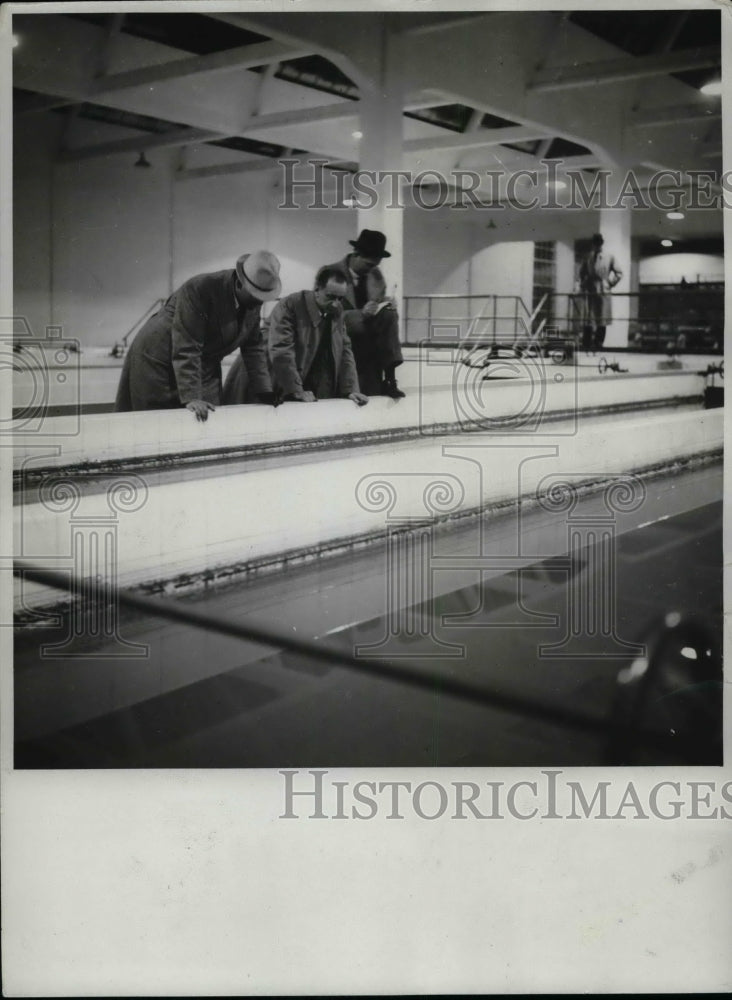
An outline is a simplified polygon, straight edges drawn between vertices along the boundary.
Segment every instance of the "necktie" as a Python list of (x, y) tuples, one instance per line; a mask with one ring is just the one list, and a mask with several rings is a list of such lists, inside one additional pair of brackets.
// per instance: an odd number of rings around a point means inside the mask
[(354, 280), (354, 294), (355, 304), (358, 309), (362, 308), (366, 301), (366, 284), (365, 279), (362, 275), (357, 275)]
[(330, 350), (330, 345), (332, 329), (332, 322), (333, 318), (330, 313), (326, 313), (323, 315), (322, 326), (322, 345), (324, 350)]

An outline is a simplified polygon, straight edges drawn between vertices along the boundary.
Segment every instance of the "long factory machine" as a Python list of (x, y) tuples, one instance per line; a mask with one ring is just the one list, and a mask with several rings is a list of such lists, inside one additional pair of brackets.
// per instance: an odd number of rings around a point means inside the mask
[[(465, 350), (408, 348), (401, 382), (408, 391), (404, 400), (375, 397), (361, 410), (348, 401), (219, 408), (204, 425), (185, 411), (71, 414), (43, 419), (32, 406), (18, 422), (14, 458), (16, 556), (61, 568), (69, 563), (80, 524), (100, 519), (114, 526), (115, 572), (119, 585), (174, 592), (345, 549), (384, 535), (392, 517), (446, 519), (534, 493), (547, 471), (581, 473), (591, 480), (722, 450), (722, 409), (704, 409), (705, 391), (724, 374), (718, 359), (685, 358), (683, 366), (658, 370), (658, 359), (633, 356), (621, 366), (610, 355), (577, 366), (535, 356), (492, 358), (488, 364), (465, 364)], [(423, 476), (460, 483), (453, 505), (425, 509), (420, 483)], [(402, 482), (399, 512), (381, 510), (368, 499), (370, 483), (396, 477)], [(16, 586), (16, 610), (20, 615), (58, 599), (58, 595), (28, 582)], [(469, 462), (452, 454), (463, 445), (485, 465), (481, 477), (468, 475)], [(533, 452), (544, 460), (523, 463), (518, 483), (515, 458)]]

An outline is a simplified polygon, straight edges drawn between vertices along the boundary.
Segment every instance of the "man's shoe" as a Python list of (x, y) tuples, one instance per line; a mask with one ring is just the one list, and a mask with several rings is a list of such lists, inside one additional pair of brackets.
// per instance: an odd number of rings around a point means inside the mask
[(396, 380), (392, 378), (393, 379), (385, 379), (382, 384), (382, 394), (386, 395), (394, 399), (405, 398), (405, 393), (399, 389)]

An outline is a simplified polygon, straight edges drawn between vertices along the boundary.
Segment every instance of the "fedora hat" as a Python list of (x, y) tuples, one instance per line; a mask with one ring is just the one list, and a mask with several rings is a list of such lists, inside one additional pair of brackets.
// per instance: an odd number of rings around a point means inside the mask
[(265, 302), (279, 298), (282, 285), (279, 277), (280, 263), (275, 255), (265, 250), (261, 250), (249, 254), (245, 254), (239, 257), (236, 262), (236, 273), (239, 280), (245, 289), (258, 300)]
[(385, 250), (386, 242), (386, 238), (384, 234), (379, 231), (374, 231), (363, 228), (356, 241), (348, 240), (355, 251), (366, 258), (387, 258), (392, 255)]

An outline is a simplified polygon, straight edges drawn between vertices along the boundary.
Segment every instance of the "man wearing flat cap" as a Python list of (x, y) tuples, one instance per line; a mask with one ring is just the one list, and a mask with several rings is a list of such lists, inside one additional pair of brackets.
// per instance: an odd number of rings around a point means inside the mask
[(353, 249), (346, 257), (332, 266), (339, 268), (346, 277), (347, 288), (345, 321), (356, 363), (361, 391), (367, 395), (388, 395), (395, 399), (401, 398), (405, 395), (397, 386), (395, 370), (403, 361), (399, 337), (399, 320), (394, 301), (386, 296), (386, 284), (379, 267), (382, 260), (391, 256), (386, 249), (386, 237), (379, 231), (363, 229), (355, 241), (349, 241)]
[(186, 407), (202, 422), (221, 402), (222, 388), (221, 360), (238, 348), (249, 379), (251, 390), (261, 401), (271, 402), (273, 397), (264, 341), (259, 324), (262, 303), (279, 298), (281, 288), (279, 260), (271, 252), (260, 250), (239, 257), (234, 268), (192, 277), (170, 296), (161, 309), (146, 322), (137, 334), (126, 356), (115, 405), (117, 411), (164, 409)]

